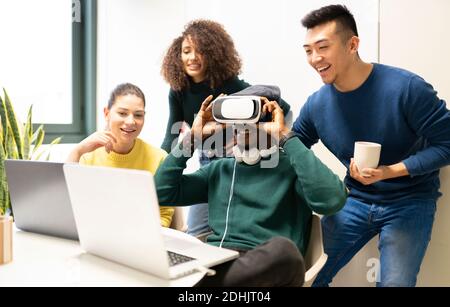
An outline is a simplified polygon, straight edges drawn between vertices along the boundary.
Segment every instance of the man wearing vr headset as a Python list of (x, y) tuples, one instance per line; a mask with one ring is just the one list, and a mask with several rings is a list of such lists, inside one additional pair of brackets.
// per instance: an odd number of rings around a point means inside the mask
[[(262, 113), (270, 113), (272, 121), (255, 126), (261, 135), (269, 135), (277, 144), (278, 163), (271, 168), (261, 167), (262, 161), (251, 165), (240, 163), (233, 157), (216, 160), (192, 174), (183, 175), (187, 161), (195, 149), (214, 133), (224, 132), (222, 124), (214, 121), (211, 95), (202, 104), (200, 111), (194, 121), (191, 131), (169, 155), (160, 167), (155, 177), (159, 201), (162, 206), (166, 204), (186, 206), (196, 203), (209, 202), (209, 223), (213, 232), (206, 240), (210, 244), (240, 251), (240, 258), (215, 267), (216, 275), (205, 277), (198, 286), (299, 286), (303, 284), (305, 271), (303, 257), (309, 236), (312, 211), (322, 214), (333, 214), (342, 208), (346, 198), (346, 189), (338, 177), (306, 148), (285, 125), (283, 112), (277, 102), (261, 97), (258, 103)], [(250, 106), (250, 112), (245, 116), (222, 110), (222, 117), (219, 121), (229, 120), (227, 124), (237, 124), (254, 119), (261, 113), (252, 111)], [(241, 147), (250, 151), (252, 135), (247, 134), (243, 135), (248, 137), (236, 138), (238, 142), (242, 141)], [(250, 129), (250, 134), (257, 132)]]

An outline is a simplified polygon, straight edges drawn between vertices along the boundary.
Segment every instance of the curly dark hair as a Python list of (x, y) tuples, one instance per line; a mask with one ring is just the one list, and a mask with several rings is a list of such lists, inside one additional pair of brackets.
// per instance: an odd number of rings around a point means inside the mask
[(203, 55), (204, 59), (207, 64), (206, 72), (206, 79), (212, 89), (222, 85), (225, 80), (240, 74), (242, 65), (241, 59), (235, 48), (234, 43), (230, 35), (227, 33), (222, 25), (214, 21), (208, 20), (194, 20), (187, 24), (183, 33), (172, 42), (164, 58), (162, 65), (161, 73), (163, 77), (170, 85), (173, 90), (179, 91), (189, 86), (189, 76), (184, 72), (181, 56), (181, 46), (184, 39), (189, 37), (195, 45), (197, 52)]

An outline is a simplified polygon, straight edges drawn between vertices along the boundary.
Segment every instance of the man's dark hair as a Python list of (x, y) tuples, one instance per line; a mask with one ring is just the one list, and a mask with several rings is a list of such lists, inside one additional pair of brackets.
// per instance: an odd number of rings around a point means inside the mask
[(353, 14), (343, 5), (329, 5), (313, 11), (309, 13), (301, 20), (302, 24), (305, 28), (310, 29), (323, 24), (333, 21), (335, 21), (337, 25), (337, 32), (342, 32), (342, 38), (346, 41), (352, 36), (358, 36), (357, 26)]

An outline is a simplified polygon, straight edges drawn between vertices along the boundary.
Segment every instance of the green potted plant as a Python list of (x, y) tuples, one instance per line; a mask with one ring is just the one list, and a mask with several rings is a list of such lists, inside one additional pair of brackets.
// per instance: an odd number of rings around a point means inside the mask
[[(40, 160), (44, 154), (48, 154), (45, 159), (49, 161), (51, 146), (46, 150), (38, 151), (44, 140), (45, 133), (43, 125), (40, 125), (36, 131), (33, 131), (32, 116), (32, 106), (30, 106), (25, 124), (20, 123), (16, 116), (10, 99), (5, 89), (3, 89), (4, 98), (0, 97), (0, 186), (0, 216), (10, 215), (10, 200), (4, 164), (5, 159)], [(58, 144), (62, 138), (57, 138), (51, 142), (51, 145)]]
[[(43, 154), (47, 152), (47, 156), (46, 160), (49, 160), (51, 146), (46, 150), (38, 151), (44, 140), (45, 132), (42, 125), (35, 131), (33, 131), (32, 116), (32, 105), (29, 109), (26, 123), (23, 125), (19, 123), (8, 95), (5, 89), (3, 89), (4, 98), (0, 97), (0, 265), (11, 262), (12, 260), (12, 228), (13, 220), (11, 213), (10, 199), (4, 163), (5, 159), (22, 159), (29, 160), (34, 159), (39, 160)], [(62, 138), (56, 138), (50, 145), (58, 144)]]

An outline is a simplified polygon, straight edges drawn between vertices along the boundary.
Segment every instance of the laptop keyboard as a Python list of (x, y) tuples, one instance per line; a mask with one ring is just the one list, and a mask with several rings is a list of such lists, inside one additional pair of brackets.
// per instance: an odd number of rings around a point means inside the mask
[(179, 254), (169, 251), (168, 250), (169, 266), (172, 266), (194, 260), (194, 258), (193, 258)]

